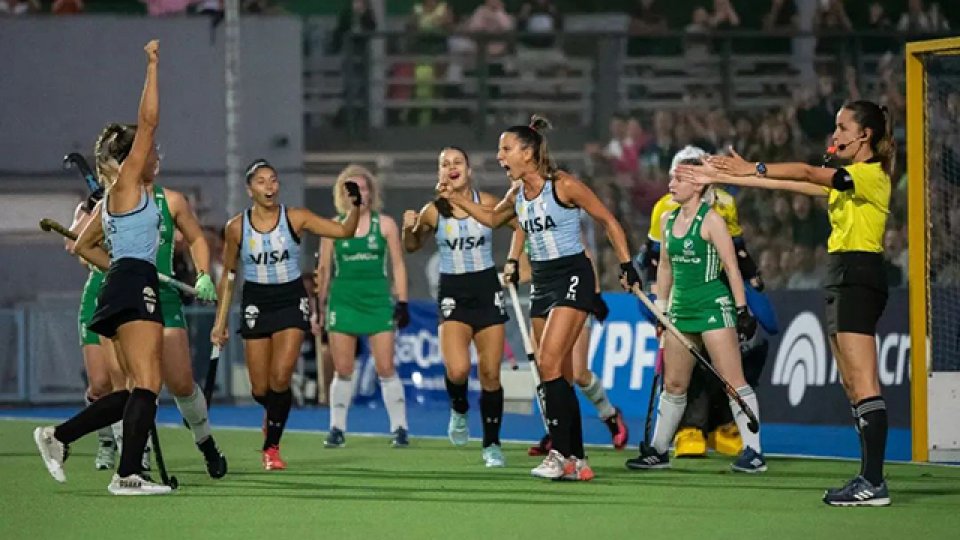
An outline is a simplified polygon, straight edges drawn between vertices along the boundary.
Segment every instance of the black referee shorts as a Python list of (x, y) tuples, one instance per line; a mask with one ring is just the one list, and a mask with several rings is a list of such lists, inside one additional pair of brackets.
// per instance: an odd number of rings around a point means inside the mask
[(872, 335), (876, 333), (877, 323), (885, 308), (888, 297), (888, 289), (882, 254), (867, 252), (835, 252), (828, 255), (828, 270), (826, 282), (826, 317), (829, 336), (842, 332)]

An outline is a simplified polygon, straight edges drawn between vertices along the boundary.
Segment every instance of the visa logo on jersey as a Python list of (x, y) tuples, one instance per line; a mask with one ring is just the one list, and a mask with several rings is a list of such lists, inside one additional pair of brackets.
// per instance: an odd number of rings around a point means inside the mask
[(525, 233), (529, 234), (532, 232), (542, 232), (557, 228), (557, 225), (551, 216), (547, 215), (546, 217), (538, 216), (520, 221), (521, 226)]
[(467, 236), (469, 237), (464, 237), (449, 239), (445, 239), (445, 242), (448, 248), (455, 251), (462, 250), (469, 250), (481, 247), (486, 244), (484, 236), (475, 237)]
[(266, 251), (249, 255), (249, 259), (251, 264), (261, 265), (282, 263), (290, 258), (288, 250), (285, 249), (281, 251), (279, 250)]

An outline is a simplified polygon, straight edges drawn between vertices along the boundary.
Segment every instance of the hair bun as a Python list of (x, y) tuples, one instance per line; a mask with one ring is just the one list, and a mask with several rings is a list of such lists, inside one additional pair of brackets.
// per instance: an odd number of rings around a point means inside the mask
[(552, 123), (545, 117), (538, 114), (533, 114), (530, 119), (529, 127), (535, 131), (542, 134), (545, 131), (552, 129)]

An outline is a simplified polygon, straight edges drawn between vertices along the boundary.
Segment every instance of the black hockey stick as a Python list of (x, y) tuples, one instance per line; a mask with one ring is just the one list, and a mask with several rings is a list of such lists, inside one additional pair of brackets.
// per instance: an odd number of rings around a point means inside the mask
[(169, 476), (164, 461), (157, 429), (155, 422), (151, 429), (150, 435), (157, 465), (162, 483), (175, 490), (178, 488), (179, 484), (176, 476)]

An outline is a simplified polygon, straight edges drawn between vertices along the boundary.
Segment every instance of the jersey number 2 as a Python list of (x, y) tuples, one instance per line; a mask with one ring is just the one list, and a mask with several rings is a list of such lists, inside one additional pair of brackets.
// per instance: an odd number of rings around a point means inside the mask
[(567, 300), (576, 300), (577, 294), (577, 287), (579, 284), (579, 276), (575, 275), (570, 277), (570, 285), (569, 285), (566, 297)]

